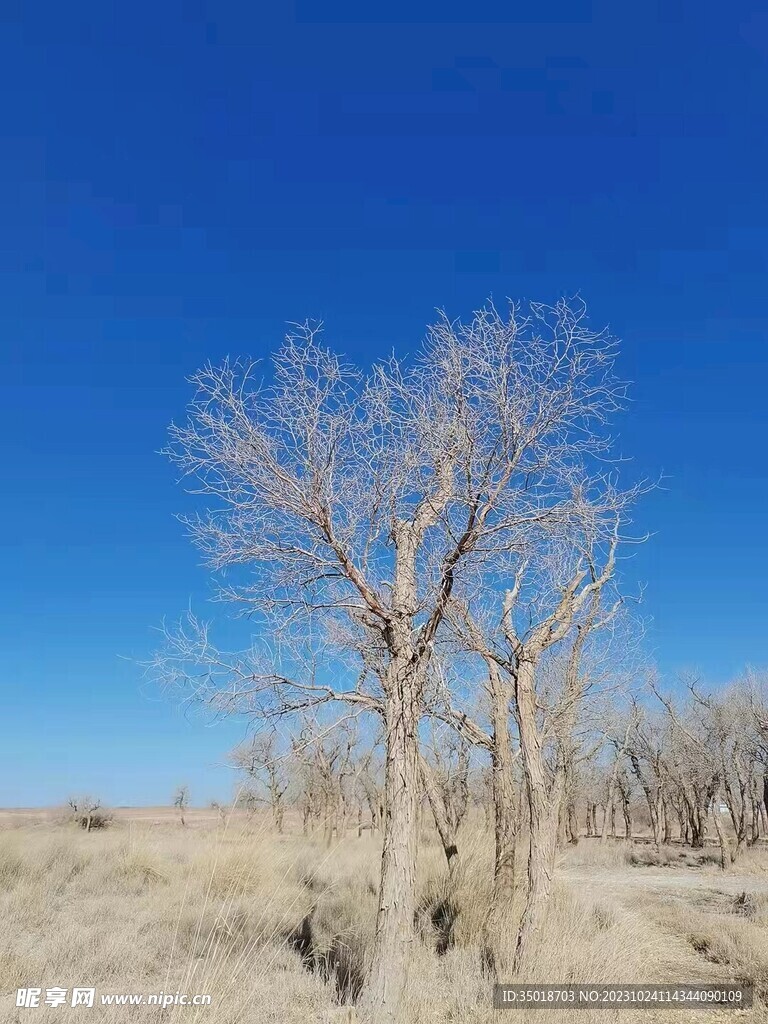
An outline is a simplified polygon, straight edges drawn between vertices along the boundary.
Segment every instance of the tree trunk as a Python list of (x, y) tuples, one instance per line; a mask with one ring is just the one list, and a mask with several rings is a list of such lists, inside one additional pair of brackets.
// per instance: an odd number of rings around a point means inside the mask
[(721, 791), (719, 786), (714, 793), (712, 809), (714, 824), (720, 847), (720, 865), (722, 870), (725, 871), (732, 860), (732, 856), (729, 843), (722, 823), (722, 819), (720, 810), (721, 796)]
[(697, 793), (693, 803), (688, 802), (689, 818), (691, 829), (691, 847), (699, 849), (704, 848), (705, 830), (705, 825), (707, 810), (707, 805), (709, 798)]
[(510, 900), (514, 892), (515, 870), (515, 853), (518, 827), (514, 771), (514, 758), (509, 728), (510, 686), (502, 679), (497, 667), (489, 666), (492, 703), (493, 737), (491, 782), (493, 799), (495, 848), (493, 900), (497, 902)]
[(389, 695), (386, 714), (386, 732), (384, 832), (377, 922), (369, 975), (361, 1000), (363, 1009), (375, 1024), (396, 1024), (401, 1018), (401, 1009), (407, 978), (407, 966), (411, 958), (414, 933), (417, 809), (420, 801), (417, 685), (415, 679), (398, 677), (394, 681), (395, 692)]
[(666, 800), (662, 799), (663, 836), (663, 841), (665, 845), (670, 845), (672, 838), (671, 818), (669, 814), (668, 804)]
[(541, 738), (536, 718), (535, 683), (535, 664), (525, 660), (519, 662), (516, 680), (516, 698), (515, 707), (519, 730), (523, 770), (529, 807), (530, 835), (526, 900), (518, 933), (512, 971), (518, 974), (530, 953), (532, 941), (539, 937), (545, 920), (552, 886), (560, 805), (563, 793), (562, 768), (558, 769), (555, 780), (549, 785), (542, 751)]
[(633, 823), (630, 804), (629, 800), (623, 798), (622, 803), (622, 807), (625, 829), (625, 839), (631, 842), (633, 838)]
[(752, 846), (758, 842), (760, 837), (760, 806), (756, 795), (753, 795), (751, 803), (751, 810), (750, 833), (749, 845)]
[[(617, 786), (619, 767), (620, 769), (620, 754), (617, 754), (611, 773), (607, 789), (607, 796), (606, 809), (609, 805), (611, 809), (611, 822), (612, 834), (615, 835), (615, 794)], [(608, 837), (608, 815), (606, 814), (603, 819), (600, 841), (601, 845), (605, 845)]]
[(530, 839), (528, 869), (528, 888), (523, 915), (518, 933), (512, 972), (519, 973), (530, 954), (532, 942), (540, 936), (546, 918), (548, 902), (551, 894), (556, 848), (558, 818), (552, 803), (544, 795), (543, 801), (537, 795), (533, 797), (530, 808)]
[(435, 824), (447, 862), (450, 876), (453, 876), (459, 865), (459, 859), (456, 834), (451, 823), (442, 797), (439, 791), (432, 767), (423, 756), (419, 755), (419, 764), (421, 780), (432, 812)]
[(567, 828), (569, 835), (569, 842), (573, 845), (577, 845), (579, 841), (579, 830), (575, 804), (572, 799), (568, 801), (566, 812), (567, 816)]

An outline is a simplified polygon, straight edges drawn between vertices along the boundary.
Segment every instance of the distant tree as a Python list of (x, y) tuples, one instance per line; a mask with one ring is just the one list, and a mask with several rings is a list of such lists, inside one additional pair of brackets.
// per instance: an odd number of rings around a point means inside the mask
[(216, 812), (219, 818), (220, 824), (225, 824), (227, 817), (227, 808), (217, 799), (212, 799), (209, 803), (210, 809)]
[(428, 800), (450, 872), (455, 873), (459, 863), (457, 839), (459, 829), (466, 815), (469, 803), (470, 744), (457, 733), (450, 731), (445, 735), (438, 735), (433, 729), (426, 751), (420, 755), (420, 767), (424, 789)]
[(100, 799), (85, 795), (83, 796), (69, 798), (68, 803), (71, 819), (78, 825), (87, 832), (107, 828), (113, 821), (113, 813), (103, 806)]
[(265, 787), (271, 808), (274, 824), (278, 833), (282, 833), (284, 825), (284, 798), (289, 786), (289, 781), (285, 761), (285, 754), (279, 747), (277, 733), (273, 730), (259, 733), (246, 743), (238, 745), (229, 757), (234, 767), (243, 772), (250, 781), (252, 794), (256, 795), (256, 787), (261, 785)]
[(178, 786), (175, 792), (173, 805), (178, 810), (180, 818), (181, 825), (185, 827), (185, 814), (189, 804), (189, 787), (185, 784)]

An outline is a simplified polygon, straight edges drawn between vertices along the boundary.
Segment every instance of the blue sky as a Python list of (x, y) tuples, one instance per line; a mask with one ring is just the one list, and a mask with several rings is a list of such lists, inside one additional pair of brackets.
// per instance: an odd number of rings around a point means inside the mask
[(656, 534), (625, 569), (630, 581), (645, 580), (649, 649), (667, 674), (692, 665), (719, 682), (748, 664), (766, 664), (766, 339), (768, 16), (755, 4), (667, 1), (632, 6), (612, 3), (359, 3), (311, 0), (282, 3), (9, 3), (0, 16), (3, 148), (0, 170), (0, 308), (3, 354), (0, 406), (4, 499), (0, 505), (2, 690), (0, 805), (48, 804), (87, 789), (116, 804), (166, 802), (178, 782), (187, 781), (197, 802), (230, 792), (230, 775), (220, 764), (243, 726), (192, 721), (144, 685), (137, 664), (155, 644), (154, 627), (192, 603), (204, 615), (208, 580), (174, 515), (190, 506), (158, 450), (190, 395), (184, 378), (204, 360), (235, 354), (263, 355), (278, 343), (287, 320), (324, 318), (329, 340), (359, 360), (416, 345), (436, 305), (465, 314), (489, 295), (547, 299), (580, 291), (595, 318), (624, 339), (620, 371), (633, 382), (633, 406), (620, 422), (620, 444), (639, 475), (666, 473), (665, 488), (643, 501), (638, 524)]

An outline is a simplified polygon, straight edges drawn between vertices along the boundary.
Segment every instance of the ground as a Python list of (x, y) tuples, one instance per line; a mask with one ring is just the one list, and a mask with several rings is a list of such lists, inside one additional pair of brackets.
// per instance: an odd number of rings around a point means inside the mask
[[(328, 845), (320, 835), (303, 836), (298, 822), (288, 817), (286, 835), (276, 836), (267, 817), (222, 819), (215, 811), (190, 811), (184, 828), (171, 809), (118, 809), (112, 827), (88, 834), (62, 821), (58, 812), (0, 810), (0, 1022), (197, 1022), (208, 1024), (287, 1024), (357, 1020), (353, 1004), (370, 941), (375, 911), (379, 842), (377, 836), (353, 829)], [(545, 1024), (604, 1022), (768, 1021), (768, 849), (749, 849), (726, 874), (718, 869), (714, 850), (694, 854), (672, 846), (656, 854), (649, 845), (584, 840), (561, 855), (549, 923), (526, 981), (616, 983), (750, 981), (757, 989), (756, 1008), (750, 1011), (514, 1011), (515, 1024), (541, 1018)], [(411, 959), (412, 975), (404, 1024), (476, 1024), (507, 1019), (504, 1012), (490, 1009), (492, 980), (483, 969), (484, 924), (490, 897), (490, 839), (478, 819), (466, 827), (462, 840), (463, 867), (455, 884), (448, 884), (441, 853), (432, 832), (425, 826), (420, 853), (418, 937)], [(16, 989), (37, 987), (44, 1001), (48, 989), (96, 988), (96, 1006), (16, 1008)], [(160, 994), (211, 995), (210, 1007), (99, 1005), (103, 996)], [(501, 954), (512, 933), (509, 920), (498, 923)]]

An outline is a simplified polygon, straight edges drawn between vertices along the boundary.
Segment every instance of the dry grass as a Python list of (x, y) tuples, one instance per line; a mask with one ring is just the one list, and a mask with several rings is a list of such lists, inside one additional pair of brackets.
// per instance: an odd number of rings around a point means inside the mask
[[(210, 1024), (285, 1024), (356, 1019), (351, 1004), (362, 976), (374, 922), (379, 849), (376, 837), (352, 835), (330, 848), (301, 835), (274, 836), (263, 826), (233, 818), (225, 828), (199, 814), (185, 830), (160, 813), (142, 820), (119, 815), (113, 830), (88, 835), (54, 821), (38, 824), (26, 818), (18, 828), (0, 829), (0, 1021), (45, 1021), (198, 1021)], [(750, 851), (742, 863), (754, 874), (756, 890), (738, 907), (735, 897), (711, 898), (718, 878), (669, 856), (666, 878), (686, 870), (695, 879), (680, 899), (658, 898), (642, 880), (657, 877), (664, 858), (646, 870), (623, 844), (602, 848), (585, 842), (564, 856), (547, 928), (527, 981), (651, 982), (753, 979), (762, 992), (768, 988), (768, 898), (758, 891), (768, 860), (765, 851)], [(484, 1022), (499, 1018), (489, 1008), (491, 983), (481, 970), (490, 895), (490, 846), (481, 830), (464, 836), (464, 870), (449, 884), (439, 848), (427, 834), (420, 854), (418, 940), (411, 955), (412, 979), (404, 1024)], [(145, 1007), (15, 1009), (15, 989), (26, 986), (96, 986), (97, 993), (210, 992), (213, 1007), (153, 1009)], [(545, 1012), (543, 1023), (633, 1021), (633, 1011)], [(513, 980), (508, 970), (517, 907), (494, 925), (501, 980)], [(648, 1023), (675, 1018), (643, 1011), (636, 1016)], [(523, 1024), (542, 1013), (517, 1013), (514, 1021)], [(717, 1012), (707, 1011), (700, 1019), (718, 1020)], [(690, 1011), (679, 1019), (694, 1022), (698, 1016)]]

